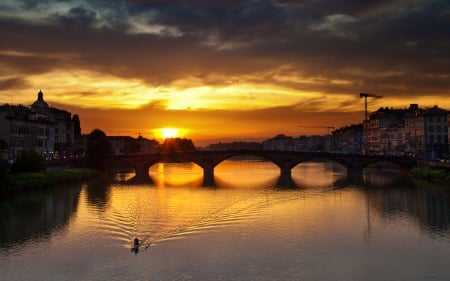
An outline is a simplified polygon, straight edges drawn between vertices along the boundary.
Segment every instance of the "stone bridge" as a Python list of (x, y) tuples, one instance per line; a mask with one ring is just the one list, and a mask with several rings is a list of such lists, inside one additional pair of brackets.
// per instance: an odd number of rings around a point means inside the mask
[(214, 186), (214, 168), (223, 161), (236, 156), (251, 155), (259, 157), (272, 162), (280, 168), (280, 177), (278, 183), (280, 187), (288, 187), (295, 186), (292, 179), (291, 174), (292, 168), (301, 163), (309, 161), (320, 160), (330, 160), (338, 163), (344, 166), (347, 171), (347, 177), (362, 177), (362, 172), (364, 168), (371, 164), (378, 162), (388, 162), (393, 164), (401, 169), (408, 170), (415, 166), (415, 162), (413, 158), (378, 155), (346, 154), (340, 154), (320, 152), (304, 152), (282, 151), (254, 150), (228, 150), (224, 151), (201, 151), (183, 152), (140, 154), (135, 154), (119, 155), (115, 156), (115, 160), (125, 161), (134, 168), (137, 179), (144, 179), (149, 178), (149, 168), (156, 163), (161, 162), (193, 162), (200, 166), (203, 170), (203, 186)]

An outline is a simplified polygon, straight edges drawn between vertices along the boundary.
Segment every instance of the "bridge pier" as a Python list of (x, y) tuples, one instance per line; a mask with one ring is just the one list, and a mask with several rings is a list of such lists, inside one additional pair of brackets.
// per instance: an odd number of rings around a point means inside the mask
[(201, 166), (203, 169), (203, 186), (207, 187), (211, 187), (215, 186), (214, 175), (214, 170), (215, 164), (211, 161), (204, 161)]
[(337, 154), (321, 152), (306, 152), (251, 150), (240, 150), (228, 151), (203, 151), (181, 152), (174, 152), (169, 155), (162, 153), (157, 153), (133, 155), (124, 155), (116, 156), (115, 159), (126, 161), (135, 167), (136, 178), (149, 179), (149, 170), (150, 166), (157, 162), (170, 160), (174, 162), (178, 161), (185, 162), (192, 162), (198, 164), (203, 170), (203, 186), (215, 186), (214, 173), (214, 167), (221, 162), (232, 157), (242, 155), (253, 155), (261, 157), (274, 163), (280, 168), (280, 175), (278, 183), (278, 187), (297, 187), (292, 178), (291, 169), (300, 163), (317, 159), (326, 159), (337, 162), (347, 168), (347, 174), (349, 179), (356, 183), (363, 183), (363, 168), (372, 163), (379, 161), (387, 161), (407, 169), (412, 167), (416, 161), (412, 159), (401, 157), (383, 156), (352, 154)]
[(363, 170), (363, 165), (361, 160), (359, 159), (357, 160), (353, 160), (352, 163), (352, 173), (362, 174)]
[(149, 168), (152, 165), (145, 161), (140, 160), (142, 161), (136, 161), (134, 162), (135, 176), (134, 178), (137, 180), (144, 181), (151, 181), (151, 179), (149, 175)]
[(362, 161), (359, 159), (354, 159), (351, 163), (351, 167), (347, 167), (347, 180), (353, 184), (362, 186), (364, 184), (363, 173), (363, 168)]
[(283, 162), (281, 165), (277, 165), (280, 167), (280, 176), (277, 182), (277, 187), (284, 188), (298, 188), (294, 181), (292, 179), (292, 169), (293, 165), (290, 163)]

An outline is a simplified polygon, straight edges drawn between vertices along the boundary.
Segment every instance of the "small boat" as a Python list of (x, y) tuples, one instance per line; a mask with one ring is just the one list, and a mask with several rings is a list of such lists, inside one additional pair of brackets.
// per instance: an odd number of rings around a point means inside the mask
[(146, 251), (147, 248), (151, 245), (147, 244), (143, 245), (142, 241), (138, 241), (140, 242), (138, 244), (134, 244), (131, 248), (131, 251), (135, 253), (137, 253), (142, 245)]
[(131, 251), (138, 251), (141, 245), (141, 243), (137, 244), (136, 244), (131, 247)]

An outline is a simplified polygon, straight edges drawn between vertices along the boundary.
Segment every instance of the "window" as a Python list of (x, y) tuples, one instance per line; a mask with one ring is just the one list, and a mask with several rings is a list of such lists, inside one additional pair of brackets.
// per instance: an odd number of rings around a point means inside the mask
[(429, 125), (429, 132), (434, 132), (434, 126), (433, 125)]

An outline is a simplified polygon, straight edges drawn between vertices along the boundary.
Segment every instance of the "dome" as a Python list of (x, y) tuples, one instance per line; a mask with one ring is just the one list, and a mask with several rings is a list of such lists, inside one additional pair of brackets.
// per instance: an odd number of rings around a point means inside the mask
[(38, 93), (38, 97), (36, 101), (31, 105), (32, 108), (41, 109), (47, 109), (49, 108), (48, 104), (44, 101), (43, 96), (43, 92), (40, 90)]

